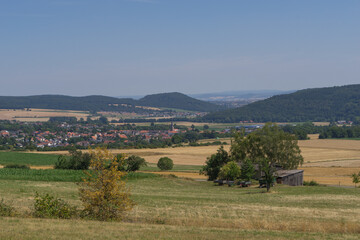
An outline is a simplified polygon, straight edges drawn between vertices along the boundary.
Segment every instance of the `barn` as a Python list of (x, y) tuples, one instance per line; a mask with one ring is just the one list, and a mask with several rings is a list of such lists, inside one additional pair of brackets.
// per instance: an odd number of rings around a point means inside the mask
[(276, 182), (279, 184), (284, 184), (292, 186), (302, 186), (303, 184), (303, 174), (304, 170), (280, 170), (276, 171)]

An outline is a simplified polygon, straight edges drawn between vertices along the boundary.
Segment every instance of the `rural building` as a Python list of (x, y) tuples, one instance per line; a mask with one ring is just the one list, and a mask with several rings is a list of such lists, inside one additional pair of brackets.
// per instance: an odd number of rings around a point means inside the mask
[(279, 184), (284, 184), (292, 186), (302, 186), (303, 184), (303, 174), (304, 170), (280, 170), (276, 171), (276, 182)]

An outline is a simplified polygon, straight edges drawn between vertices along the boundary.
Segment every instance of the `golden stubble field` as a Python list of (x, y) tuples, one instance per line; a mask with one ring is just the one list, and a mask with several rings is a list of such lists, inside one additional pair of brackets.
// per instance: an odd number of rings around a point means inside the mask
[[(351, 174), (356, 173), (360, 171), (360, 141), (356, 140), (318, 139), (312, 135), (310, 140), (303, 140), (298, 142), (301, 149), (304, 160), (304, 164), (299, 168), (304, 170), (304, 179), (308, 181), (314, 180), (322, 184), (337, 185), (343, 185), (352, 186)], [(204, 164), (207, 158), (212, 154), (216, 152), (219, 146), (201, 146), (199, 147), (184, 147), (170, 148), (144, 149), (110, 150), (114, 153), (124, 153), (130, 155), (134, 154), (143, 157), (148, 163), (157, 163), (158, 159), (165, 156), (170, 157), (176, 165), (194, 165), (199, 166)], [(203, 178), (196, 173), (191, 174), (187, 174), (186, 177)], [(64, 154), (68, 152), (45, 152), (43, 153)], [(224, 145), (226, 150), (230, 150), (230, 145)], [(186, 176), (182, 173), (178, 173), (179, 176)], [(173, 172), (173, 174), (178, 174)]]
[(0, 120), (13, 120), (25, 122), (36, 122), (40, 121), (43, 122), (48, 121), (50, 117), (75, 117), (79, 120), (81, 118), (86, 119), (89, 115), (89, 113), (85, 111), (78, 111), (64, 110), (42, 109), (35, 109), (31, 108), (31, 111), (28, 111), (20, 109), (13, 110), (11, 109), (0, 109)]

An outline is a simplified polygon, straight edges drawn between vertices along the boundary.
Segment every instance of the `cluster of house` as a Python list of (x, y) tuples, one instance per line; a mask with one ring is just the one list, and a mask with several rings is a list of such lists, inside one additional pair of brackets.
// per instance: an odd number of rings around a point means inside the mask
[(118, 142), (122, 142), (127, 143), (135, 139), (149, 141), (152, 139), (170, 139), (174, 134), (183, 132), (178, 129), (173, 128), (168, 130), (122, 130), (112, 129), (105, 131), (96, 128), (96, 126), (91, 125), (77, 125), (79, 124), (70, 125), (66, 123), (63, 123), (58, 126), (61, 130), (55, 131), (41, 130), (32, 132), (30, 135), (20, 130), (13, 131), (5, 130), (0, 131), (0, 137), (7, 138), (12, 138), (16, 141), (16, 146), (21, 148), (30, 143), (34, 145), (38, 148), (51, 147), (65, 147), (71, 144), (87, 147), (94, 144), (99, 144), (103, 143), (106, 144)]

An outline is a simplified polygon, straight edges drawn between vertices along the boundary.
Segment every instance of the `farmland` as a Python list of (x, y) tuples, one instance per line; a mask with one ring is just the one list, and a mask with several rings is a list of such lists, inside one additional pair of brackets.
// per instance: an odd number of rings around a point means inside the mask
[[(132, 192), (132, 197), (137, 204), (135, 208), (125, 217), (124, 222), (98, 222), (82, 220), (46, 220), (29, 218), (20, 216), (12, 218), (0, 218), (3, 231), (0, 232), (0, 239), (50, 239), (67, 238), (86, 239), (98, 236), (104, 239), (119, 237), (127, 239), (200, 239), (239, 238), (256, 239), (260, 238), (273, 239), (356, 239), (360, 231), (358, 223), (358, 216), (360, 212), (359, 198), (360, 192), (353, 188), (349, 189), (328, 187), (296, 187), (276, 186), (270, 194), (264, 194), (262, 189), (252, 187), (247, 189), (223, 187), (217, 187), (209, 182), (199, 182), (185, 179), (170, 177), (162, 177), (153, 175), (153, 177), (139, 178), (130, 178), (128, 184)], [(52, 194), (62, 198), (74, 205), (81, 206), (77, 192), (77, 186), (71, 182), (58, 182), (15, 180), (0, 180), (0, 194), (6, 202), (10, 202), (18, 211), (30, 213), (35, 192)], [(16, 231), (15, 228), (21, 227), (22, 231)]]
[(31, 109), (31, 111), (29, 111), (22, 109), (0, 109), (0, 120), (13, 120), (25, 122), (44, 122), (48, 121), (50, 117), (75, 117), (79, 120), (81, 118), (85, 119), (89, 116), (90, 116), (89, 112), (85, 111), (60, 110), (48, 109)]
[[(206, 179), (197, 173), (209, 155), (216, 152), (218, 146), (188, 147), (172, 148), (112, 150), (113, 153), (135, 154), (145, 158), (149, 165), (140, 169), (144, 172), (130, 175), (127, 180), (136, 206), (125, 218), (123, 222), (97, 222), (77, 219), (67, 220), (34, 219), (30, 216), (35, 192), (51, 194), (61, 198), (74, 205), (81, 207), (75, 182), (79, 181), (83, 175), (81, 171), (46, 169), (40, 168), (51, 168), (58, 154), (67, 154), (67, 152), (0, 152), (0, 164), (16, 163), (29, 164), (33, 168), (42, 170), (0, 169), (0, 195), (7, 203), (11, 203), (18, 211), (18, 216), (10, 218), (0, 217), (0, 223), (5, 230), (0, 233), (0, 239), (57, 239), (61, 238), (84, 239), (99, 237), (103, 239), (123, 238), (128, 239), (216, 239), (223, 238), (236, 239), (240, 238), (253, 239), (357, 239), (360, 232), (358, 217), (360, 213), (359, 197), (360, 191), (353, 187), (342, 188), (329, 186), (305, 187), (291, 187), (278, 185), (268, 194), (255, 186), (248, 188), (216, 186), (211, 182), (191, 180), (193, 179)], [(305, 180), (315, 180), (319, 183), (330, 185), (353, 186), (350, 176), (353, 172), (360, 172), (360, 142), (351, 140), (321, 140), (314, 136), (309, 140), (298, 141), (306, 162), (301, 168), (305, 170)], [(173, 170), (166, 172), (158, 172), (156, 165), (157, 160), (165, 155), (174, 160), (175, 165)], [(15, 230), (21, 225), (22, 231)], [(230, 138), (222, 141), (230, 142)], [(230, 149), (229, 143), (225, 148)]]
[[(299, 169), (304, 169), (304, 177), (306, 181), (315, 180), (321, 184), (340, 185), (353, 186), (350, 177), (352, 173), (359, 172), (360, 168), (360, 141), (354, 140), (322, 139), (317, 139), (315, 135), (309, 140), (302, 140), (298, 142), (304, 158), (304, 165)], [(207, 157), (216, 152), (219, 146), (201, 146), (197, 147), (183, 147), (169, 148), (147, 149), (132, 149), (120, 150), (118, 149), (110, 150), (114, 153), (124, 153), (130, 155), (138, 155), (146, 159), (147, 162), (155, 164), (160, 157), (168, 156), (173, 160), (176, 167), (180, 172), (184, 171), (181, 166), (186, 165), (195, 167), (189, 172), (193, 172), (192, 178), (201, 178), (197, 173), (200, 166), (204, 164)], [(68, 152), (46, 152), (46, 154), (65, 154)], [(229, 151), (230, 145), (224, 145), (225, 149)], [(145, 169), (145, 170), (154, 171), (156, 167)], [(230, 142), (230, 139), (225, 139), (226, 142)]]

